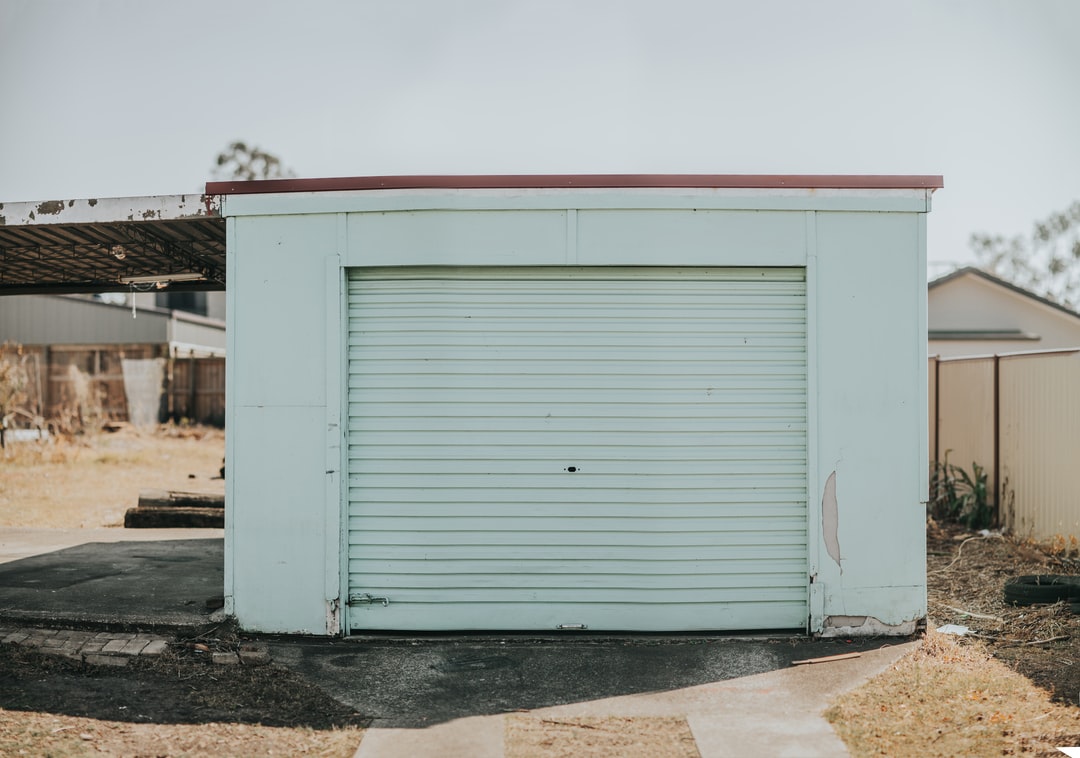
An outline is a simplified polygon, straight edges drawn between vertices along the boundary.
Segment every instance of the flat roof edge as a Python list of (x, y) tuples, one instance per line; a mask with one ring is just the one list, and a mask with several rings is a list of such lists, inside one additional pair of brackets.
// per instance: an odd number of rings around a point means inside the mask
[(169, 221), (197, 218), (220, 218), (221, 198), (211, 194), (180, 194), (137, 197), (95, 198), (61, 200), (0, 202), (0, 226), (13, 226), (41, 224), (79, 224)]
[(924, 189), (932, 190), (944, 188), (943, 176), (937, 175), (810, 175), (674, 174), (670, 175), (640, 174), (541, 175), (519, 174), (515, 175), (438, 175), (382, 176), (207, 182), (205, 189), (207, 195), (216, 195), (365, 190), (436, 189), (540, 189), (573, 188), (592, 189), (645, 188), (742, 189)]

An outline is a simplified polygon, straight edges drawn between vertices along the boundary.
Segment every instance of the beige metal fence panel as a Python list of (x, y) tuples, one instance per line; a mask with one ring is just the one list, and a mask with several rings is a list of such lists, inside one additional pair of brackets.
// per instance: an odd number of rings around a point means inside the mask
[(991, 484), (994, 479), (994, 357), (969, 359), (941, 359), (938, 366), (937, 409), (938, 416), (937, 447), (938, 461), (944, 461), (947, 455), (949, 464), (960, 466), (974, 476), (973, 462), (984, 468)]
[(1041, 540), (1051, 539), (1058, 535), (1080, 537), (1080, 352), (1060, 352), (1001, 357), (1000, 362), (1000, 451), (1002, 506), (1000, 510), (1003, 525), (1015, 533)]
[(938, 361), (938, 356), (930, 356), (928, 360), (928, 430), (929, 438), (928, 443), (929, 459), (931, 463), (937, 461), (937, 376), (936, 369)]

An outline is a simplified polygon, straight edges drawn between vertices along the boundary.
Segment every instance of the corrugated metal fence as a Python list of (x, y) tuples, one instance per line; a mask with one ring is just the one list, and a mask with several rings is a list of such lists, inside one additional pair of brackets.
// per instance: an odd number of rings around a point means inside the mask
[(996, 495), (1001, 525), (1014, 533), (1046, 541), (1059, 535), (1080, 537), (1080, 349), (981, 357), (945, 359), (930, 357), (930, 448), (932, 460), (943, 461), (947, 452), (949, 462), (971, 471), (973, 461), (986, 469), (991, 492)]

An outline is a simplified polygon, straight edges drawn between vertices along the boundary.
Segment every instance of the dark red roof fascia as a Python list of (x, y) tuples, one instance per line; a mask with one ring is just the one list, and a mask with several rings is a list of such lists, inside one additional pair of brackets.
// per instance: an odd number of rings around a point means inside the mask
[(638, 188), (838, 189), (939, 189), (944, 186), (942, 176), (924, 175), (643, 175), (621, 174), (574, 175), (435, 175), (352, 177), (207, 182), (206, 193), (212, 195), (399, 189), (437, 189)]

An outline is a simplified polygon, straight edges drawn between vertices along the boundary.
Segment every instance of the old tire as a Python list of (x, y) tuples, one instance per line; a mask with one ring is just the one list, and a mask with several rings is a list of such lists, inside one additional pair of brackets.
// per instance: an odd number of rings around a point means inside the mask
[(1065, 600), (1080, 607), (1080, 576), (1046, 575), (1024, 575), (1008, 580), (1004, 587), (1004, 599), (1006, 603), (1018, 605), (1050, 604)]

